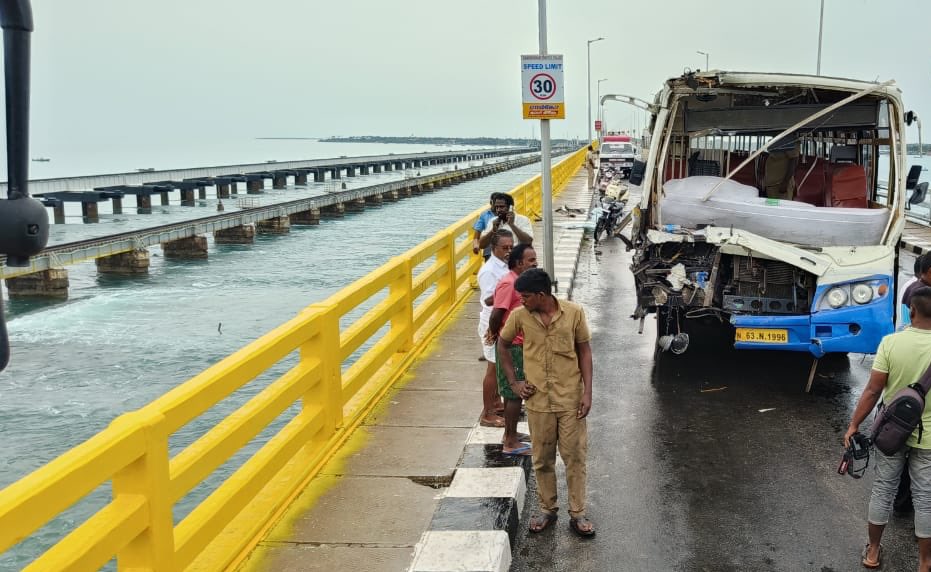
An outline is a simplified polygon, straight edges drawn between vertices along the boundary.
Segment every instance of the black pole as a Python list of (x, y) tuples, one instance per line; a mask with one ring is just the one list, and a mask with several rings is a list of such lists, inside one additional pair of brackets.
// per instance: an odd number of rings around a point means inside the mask
[(8, 200), (0, 202), (0, 253), (6, 254), (6, 266), (28, 266), (30, 257), (44, 249), (48, 238), (48, 214), (40, 202), (29, 198), (28, 188), (29, 140), (30, 58), (30, 35), (33, 29), (32, 11), (28, 0), (0, 0), (0, 26), (3, 30), (4, 60), (4, 74), (6, 97), (8, 188)]
[[(30, 198), (28, 193), (30, 66), (30, 35), (33, 29), (32, 11), (29, 0), (0, 0), (0, 27), (3, 31), (4, 61), (4, 74), (6, 101), (8, 188), (8, 200), (0, 200), (0, 254), (6, 254), (5, 266), (28, 266), (30, 257), (44, 249), (48, 239), (48, 216), (44, 206), (40, 202)], [(0, 300), (0, 371), (8, 364), (10, 351), (2, 304)]]
[(25, 0), (0, 0), (0, 25), (3, 29), (5, 62), (4, 75), (6, 90), (7, 160), (9, 178), (8, 198), (13, 199), (29, 195), (27, 186), (29, 161), (28, 154), (30, 79), (30, 35), (33, 29), (32, 11), (29, 2)]

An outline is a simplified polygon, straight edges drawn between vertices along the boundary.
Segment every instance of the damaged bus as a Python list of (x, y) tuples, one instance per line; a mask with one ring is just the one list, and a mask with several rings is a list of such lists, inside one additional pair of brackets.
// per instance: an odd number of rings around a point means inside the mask
[(650, 106), (652, 140), (647, 163), (636, 164), (631, 183), (642, 185), (642, 199), (636, 211), (632, 238), (636, 248), (631, 267), (637, 288), (636, 320), (656, 314), (659, 351), (685, 352), (692, 328), (709, 322), (722, 329), (738, 349), (763, 349), (808, 352), (817, 359), (832, 352), (874, 353), (882, 337), (894, 331), (897, 247), (904, 225), (905, 151), (904, 128), (915, 115), (904, 112), (900, 92), (892, 82), (874, 83), (815, 76), (714, 71), (688, 74), (669, 80)]

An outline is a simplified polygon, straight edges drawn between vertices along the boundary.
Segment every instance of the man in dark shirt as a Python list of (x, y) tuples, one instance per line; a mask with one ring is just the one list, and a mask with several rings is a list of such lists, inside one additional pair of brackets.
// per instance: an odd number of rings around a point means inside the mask
[(910, 285), (905, 291), (902, 296), (901, 304), (907, 307), (910, 307), (911, 298), (915, 291), (920, 288), (931, 286), (931, 254), (926, 253), (919, 258), (916, 266), (918, 270), (916, 273), (918, 280)]

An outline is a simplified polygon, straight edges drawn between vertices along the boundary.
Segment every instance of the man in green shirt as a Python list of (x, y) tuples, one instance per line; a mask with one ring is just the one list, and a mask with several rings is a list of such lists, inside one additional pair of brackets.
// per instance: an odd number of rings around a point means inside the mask
[[(920, 570), (925, 571), (931, 570), (931, 430), (931, 394), (926, 399), (922, 422), (926, 429), (920, 441), (916, 430), (909, 439), (905, 447), (894, 455), (888, 456), (874, 448), (876, 472), (869, 504), (868, 519), (869, 542), (864, 550), (862, 564), (868, 568), (878, 568), (881, 564), (881, 537), (891, 514), (902, 471), (908, 465), (915, 515), (915, 534), (918, 538)], [(918, 380), (931, 364), (931, 288), (924, 287), (913, 291), (910, 301), (911, 326), (902, 331), (886, 336), (879, 345), (869, 380), (858, 402), (844, 437), (844, 445), (848, 446), (852, 436), (876, 405), (882, 395), (889, 401), (897, 392)]]

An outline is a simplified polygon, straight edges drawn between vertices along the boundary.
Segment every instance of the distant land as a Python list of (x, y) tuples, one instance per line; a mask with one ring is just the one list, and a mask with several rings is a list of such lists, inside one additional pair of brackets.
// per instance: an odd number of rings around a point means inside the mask
[[(464, 138), (411, 136), (405, 137), (364, 135), (364, 136), (332, 137), (320, 139), (321, 142), (334, 143), (365, 143), (408, 144), (452, 145), (506, 146), (540, 147), (540, 140), (525, 138), (511, 138), (477, 137)], [(570, 142), (564, 139), (552, 139), (552, 145), (561, 145)]]
[[(907, 153), (910, 155), (919, 154), (919, 145), (916, 143), (908, 143), (907, 146)], [(922, 144), (922, 150), (921, 155), (926, 155), (931, 153), (931, 144)]]

